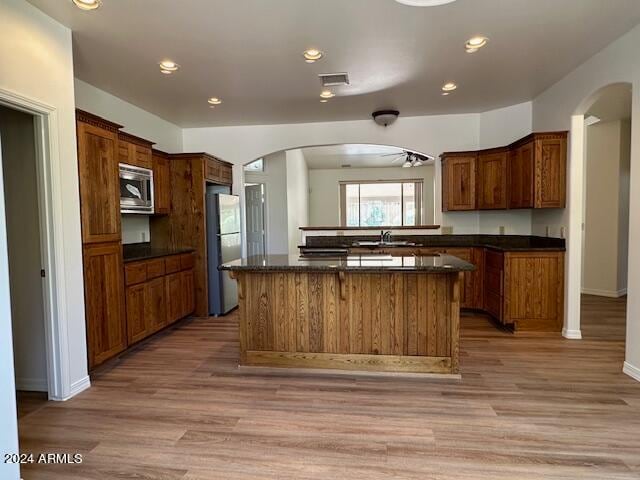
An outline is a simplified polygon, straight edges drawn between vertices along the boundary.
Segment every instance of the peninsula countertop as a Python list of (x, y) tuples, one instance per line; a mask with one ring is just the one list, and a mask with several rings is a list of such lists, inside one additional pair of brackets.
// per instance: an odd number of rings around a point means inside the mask
[(400, 271), (407, 272), (444, 273), (471, 271), (475, 270), (475, 266), (472, 264), (452, 255), (438, 254), (423, 256), (398, 256), (355, 254), (354, 255), (330, 257), (301, 257), (297, 255), (275, 255), (253, 256), (226, 263), (220, 266), (220, 270), (243, 271), (347, 271), (387, 272)]

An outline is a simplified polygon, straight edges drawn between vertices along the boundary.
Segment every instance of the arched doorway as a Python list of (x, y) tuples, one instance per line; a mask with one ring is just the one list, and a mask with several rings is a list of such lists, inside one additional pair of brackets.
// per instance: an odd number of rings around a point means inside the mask
[(563, 334), (570, 339), (596, 335), (594, 320), (611, 315), (618, 316), (618, 336), (624, 337), (623, 313), (626, 309), (624, 299), (614, 302), (606, 299), (622, 297), (626, 292), (627, 267), (628, 263), (629, 177), (631, 130), (630, 125), (632, 96), (630, 83), (621, 82), (608, 85), (596, 91), (583, 100), (575, 111), (571, 123), (570, 207), (568, 211), (569, 219), (567, 297), (567, 320)]

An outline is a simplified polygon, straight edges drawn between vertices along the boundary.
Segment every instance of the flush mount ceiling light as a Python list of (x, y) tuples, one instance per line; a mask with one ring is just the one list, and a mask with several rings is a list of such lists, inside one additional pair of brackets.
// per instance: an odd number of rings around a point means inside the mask
[(590, 126), (598, 123), (602, 120), (600, 118), (594, 115), (590, 115), (585, 118), (585, 125), (588, 126)]
[(396, 0), (396, 2), (405, 5), (417, 7), (430, 7), (444, 5), (453, 2), (457, 0)]
[(303, 52), (303, 56), (306, 62), (309, 63), (314, 63), (319, 60), (324, 56), (323, 52), (317, 49), (313, 48), (306, 50)]
[(102, 4), (102, 0), (72, 0), (75, 5), (79, 8), (86, 11), (98, 9)]
[(223, 102), (218, 98), (216, 97), (212, 97), (208, 99), (208, 103), (214, 106), (219, 105)]
[(159, 63), (159, 65), (160, 69), (163, 74), (171, 74), (177, 71), (180, 67), (178, 64), (170, 60), (164, 60)]
[(467, 53), (474, 53), (478, 51), (478, 50), (486, 45), (488, 41), (488, 38), (483, 36), (475, 36), (467, 40), (465, 44), (465, 48)]
[(445, 92), (451, 92), (457, 89), (457, 85), (453, 82), (446, 82), (442, 87), (442, 91)]
[(399, 115), (399, 111), (395, 110), (382, 110), (373, 112), (372, 116), (374, 121), (379, 125), (386, 127), (390, 125), (396, 121)]
[(329, 99), (334, 97), (335, 95), (334, 93), (329, 90), (323, 90), (320, 95), (321, 98), (324, 99)]

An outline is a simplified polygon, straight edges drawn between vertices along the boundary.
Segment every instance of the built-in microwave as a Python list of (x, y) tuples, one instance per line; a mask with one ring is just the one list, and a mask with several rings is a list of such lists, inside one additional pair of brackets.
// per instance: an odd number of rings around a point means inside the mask
[(145, 214), (154, 214), (153, 172), (149, 169), (125, 164), (119, 164), (120, 192), (120, 209), (121, 213)]

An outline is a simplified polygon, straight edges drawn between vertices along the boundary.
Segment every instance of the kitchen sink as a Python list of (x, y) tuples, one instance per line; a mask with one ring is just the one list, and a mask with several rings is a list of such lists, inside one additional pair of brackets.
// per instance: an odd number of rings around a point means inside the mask
[(415, 246), (416, 244), (412, 242), (404, 241), (391, 241), (387, 242), (377, 241), (358, 241), (353, 243), (353, 247), (385, 247), (408, 246)]

